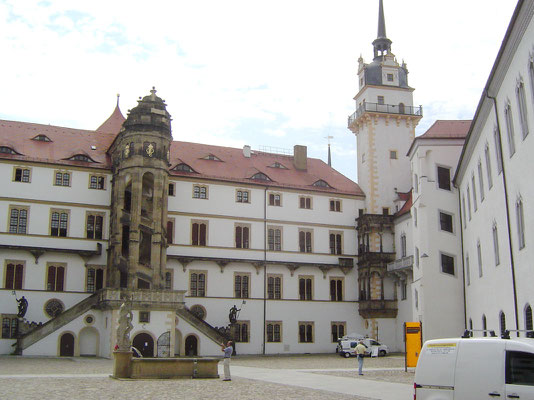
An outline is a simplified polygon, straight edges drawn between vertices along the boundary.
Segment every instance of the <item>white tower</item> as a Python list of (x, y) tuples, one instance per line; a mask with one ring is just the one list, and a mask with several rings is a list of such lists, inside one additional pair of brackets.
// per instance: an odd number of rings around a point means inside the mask
[(391, 50), (391, 41), (386, 36), (383, 2), (380, 0), (379, 7), (378, 36), (372, 43), (374, 48), (374, 60), (368, 65), (360, 56), (358, 71), (359, 91), (354, 98), (356, 102), (356, 111), (348, 118), (348, 127), (357, 136), (358, 172), (358, 183), (366, 195), (366, 214), (376, 214), (395, 213), (394, 202), (397, 197), (396, 191), (405, 192), (411, 190), (410, 163), (406, 154), (415, 136), (415, 128), (422, 116), (422, 108), (413, 106), (413, 89), (408, 84), (408, 71), (404, 61), (400, 66)]

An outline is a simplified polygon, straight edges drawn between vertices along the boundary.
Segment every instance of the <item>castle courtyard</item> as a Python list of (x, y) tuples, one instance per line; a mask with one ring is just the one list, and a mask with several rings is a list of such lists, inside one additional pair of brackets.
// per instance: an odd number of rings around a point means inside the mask
[[(157, 398), (162, 399), (309, 399), (318, 400), (331, 398), (364, 400), (385, 399), (408, 399), (413, 391), (413, 371), (404, 372), (404, 359), (402, 355), (393, 355), (382, 358), (365, 359), (364, 377), (357, 377), (355, 358), (346, 359), (335, 354), (278, 356), (246, 356), (234, 358), (231, 365), (232, 382), (224, 382), (220, 379), (144, 380), (117, 380), (110, 378), (114, 363), (110, 359), (77, 357), (69, 358), (0, 356), (0, 383), (3, 387), (2, 398), (7, 400), (16, 399), (137, 399)], [(218, 371), (222, 377), (222, 362)]]

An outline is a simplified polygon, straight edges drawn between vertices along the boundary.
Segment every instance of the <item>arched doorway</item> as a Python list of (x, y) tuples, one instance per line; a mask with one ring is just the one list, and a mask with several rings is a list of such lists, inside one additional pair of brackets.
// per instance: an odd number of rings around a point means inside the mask
[(79, 336), (80, 356), (98, 356), (98, 334), (97, 330), (93, 327), (86, 327), (80, 331)]
[[(134, 337), (132, 344), (141, 354), (144, 357), (154, 357), (154, 341), (152, 337), (147, 333), (140, 333)], [(135, 351), (134, 354), (135, 356)]]
[(60, 356), (74, 356), (74, 336), (70, 333), (65, 333), (61, 336), (60, 343)]
[(197, 356), (198, 354), (198, 342), (197, 338), (193, 335), (190, 335), (186, 337), (185, 342), (185, 355), (188, 356)]
[(158, 338), (157, 343), (157, 357), (170, 357), (170, 331), (164, 333)]

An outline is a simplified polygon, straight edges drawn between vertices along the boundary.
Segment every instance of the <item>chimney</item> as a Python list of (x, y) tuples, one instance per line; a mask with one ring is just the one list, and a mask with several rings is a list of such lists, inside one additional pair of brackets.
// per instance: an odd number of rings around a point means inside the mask
[(244, 157), (249, 158), (251, 157), (251, 146), (247, 145), (246, 144), (243, 148), (243, 153)]
[(293, 162), (294, 166), (297, 170), (301, 170), (303, 171), (307, 170), (307, 147), (305, 146), (299, 145), (295, 145), (294, 148), (294, 153)]

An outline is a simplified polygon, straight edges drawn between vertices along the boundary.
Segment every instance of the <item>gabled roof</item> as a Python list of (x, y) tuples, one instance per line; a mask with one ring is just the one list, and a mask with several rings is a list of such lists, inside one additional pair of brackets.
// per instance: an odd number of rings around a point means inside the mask
[(401, 208), (396, 214), (395, 212), (395, 217), (397, 217), (401, 216), (410, 212), (412, 205), (412, 191), (410, 191), (406, 193), (397, 192), (399, 201), (405, 201), (405, 202)]

